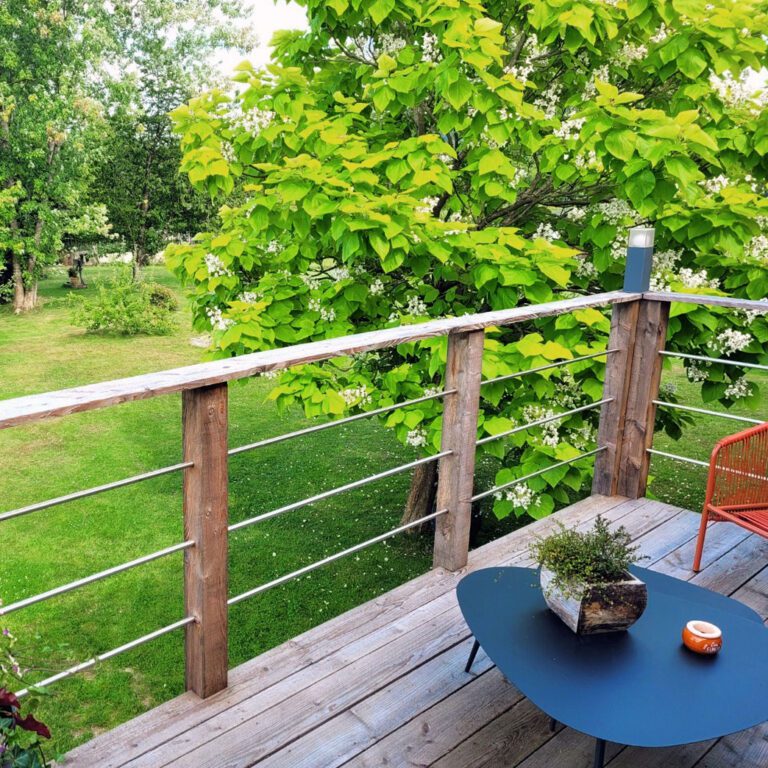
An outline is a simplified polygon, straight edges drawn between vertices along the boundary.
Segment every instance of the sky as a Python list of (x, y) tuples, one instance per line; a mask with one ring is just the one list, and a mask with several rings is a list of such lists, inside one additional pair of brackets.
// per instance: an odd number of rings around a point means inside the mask
[(289, 29), (304, 29), (307, 25), (305, 10), (296, 3), (283, 0), (246, 0), (246, 5), (250, 6), (251, 12), (247, 21), (253, 28), (258, 40), (258, 45), (256, 49), (245, 56), (237, 51), (228, 51), (222, 54), (217, 62), (224, 74), (230, 74), (234, 67), (245, 58), (249, 59), (255, 66), (260, 66), (268, 62), (269, 56), (269, 43), (275, 31)]

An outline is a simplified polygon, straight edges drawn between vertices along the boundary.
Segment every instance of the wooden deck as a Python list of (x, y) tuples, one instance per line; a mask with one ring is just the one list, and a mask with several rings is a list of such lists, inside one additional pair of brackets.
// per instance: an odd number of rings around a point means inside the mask
[[(591, 765), (593, 740), (568, 728), (549, 733), (548, 718), (515, 690), (480, 651), (471, 675), (462, 671), (472, 642), (456, 602), (454, 588), (461, 575), (435, 570), (398, 588), (230, 671), (230, 688), (204, 701), (188, 693), (72, 751), (63, 764), (84, 768), (184, 766), (190, 768), (280, 768), (387, 767), (492, 768), (585, 768)], [(505, 564), (528, 564), (528, 545), (534, 535), (549, 531), (557, 519), (571, 526), (588, 526), (598, 513), (629, 529), (653, 569), (732, 595), (768, 618), (768, 542), (729, 524), (716, 524), (708, 535), (702, 572), (694, 576), (690, 570), (699, 515), (660, 502), (595, 496), (471, 553), (469, 569)], [(768, 763), (768, 724), (726, 738), (677, 748), (651, 750), (609, 745), (607, 763), (612, 768), (764, 768)]]

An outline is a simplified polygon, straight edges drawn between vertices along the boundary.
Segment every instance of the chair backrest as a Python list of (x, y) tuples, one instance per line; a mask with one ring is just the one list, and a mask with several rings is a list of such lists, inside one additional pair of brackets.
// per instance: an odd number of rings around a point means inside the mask
[(717, 443), (712, 453), (707, 493), (707, 502), (717, 506), (768, 504), (768, 422), (766, 422), (725, 438)]

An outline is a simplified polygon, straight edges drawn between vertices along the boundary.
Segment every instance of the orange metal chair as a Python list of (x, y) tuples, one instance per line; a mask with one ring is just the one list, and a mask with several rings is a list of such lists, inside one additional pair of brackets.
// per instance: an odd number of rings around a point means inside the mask
[(722, 439), (715, 447), (711, 456), (706, 495), (694, 560), (693, 570), (699, 572), (708, 521), (727, 521), (735, 523), (754, 533), (768, 537), (768, 422)]

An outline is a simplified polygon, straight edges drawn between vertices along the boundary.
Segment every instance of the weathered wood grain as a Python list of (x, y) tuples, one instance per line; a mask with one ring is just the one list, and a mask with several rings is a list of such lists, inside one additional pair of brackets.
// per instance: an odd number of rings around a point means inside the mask
[(643, 293), (643, 298), (651, 301), (692, 303), (707, 306), (714, 306), (739, 309), (747, 311), (766, 311), (764, 302), (733, 297), (715, 296), (710, 296), (698, 294), (690, 294), (671, 292), (656, 292), (650, 291)]
[(468, 558), (477, 434), (477, 423), (485, 333), (482, 331), (449, 335), (445, 381), (445, 389), (457, 391), (445, 397), (442, 424), (441, 451), (451, 453), (440, 459), (436, 500), (437, 510), (447, 509), (448, 513), (436, 519), (433, 565), (453, 572), (465, 567)]
[(633, 498), (645, 496), (650, 459), (647, 449), (652, 446), (656, 408), (653, 401), (657, 399), (662, 367), (662, 358), (658, 353), (664, 348), (669, 314), (669, 304), (664, 302), (642, 301), (639, 309), (625, 413), (621, 433), (618, 480), (616, 487), (618, 494)]
[(607, 357), (602, 399), (611, 401), (602, 404), (596, 444), (606, 449), (596, 456), (593, 477), (592, 493), (611, 496), (617, 494), (621, 440), (625, 417), (635, 343), (635, 338), (641, 301), (637, 301), (613, 306), (608, 349), (615, 350)]
[(185, 616), (196, 616), (197, 622), (187, 625), (185, 637), (186, 671), (186, 688), (204, 699), (227, 687), (228, 666), (228, 452), (228, 384), (221, 384), (183, 392), (183, 434), (184, 462), (193, 462), (193, 466), (184, 470), (183, 489), (184, 537), (196, 544), (184, 552)]
[(0, 429), (47, 418), (95, 409), (249, 377), (264, 372), (286, 368), (291, 366), (395, 346), (399, 344), (456, 333), (513, 324), (533, 319), (566, 313), (582, 308), (604, 306), (638, 299), (641, 295), (618, 291), (491, 312), (435, 320), (416, 325), (404, 326), (286, 347), (144, 375), (0, 401)]

